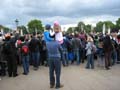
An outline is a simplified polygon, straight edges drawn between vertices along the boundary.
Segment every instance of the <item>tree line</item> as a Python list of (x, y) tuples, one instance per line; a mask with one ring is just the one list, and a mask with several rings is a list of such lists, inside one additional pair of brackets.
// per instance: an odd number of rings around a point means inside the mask
[[(114, 30), (118, 31), (120, 28), (120, 19), (119, 17), (115, 24), (111, 21), (99, 21), (98, 24), (97, 22), (95, 27), (94, 27), (90, 24), (85, 25), (85, 23), (83, 22), (79, 22), (77, 26), (78, 27), (73, 27), (67, 28), (69, 29), (65, 32), (70, 33), (79, 32), (84, 31), (88, 33), (92, 31), (90, 30), (97, 32), (102, 32), (104, 23), (106, 27), (105, 28), (107, 31), (110, 27), (110, 29), (116, 31)], [(35, 32), (39, 33), (43, 33), (44, 31), (44, 27), (41, 20), (35, 19), (31, 20), (30, 20), (27, 25), (28, 26), (23, 25), (17, 26), (18, 31), (19, 30), (22, 30), (23, 32), (23, 34), (31, 33)], [(3, 29), (5, 33), (10, 32), (13, 30), (9, 28), (4, 26), (0, 25), (0, 30)]]
[(120, 28), (120, 19), (119, 17), (115, 24), (111, 21), (99, 21), (98, 24), (97, 22), (95, 27), (94, 27), (90, 24), (85, 25), (85, 23), (83, 22), (79, 22), (77, 26), (78, 27), (72, 27), (68, 28), (67, 32), (70, 33), (79, 32), (84, 31), (88, 33), (92, 31), (91, 30), (94, 32), (102, 32), (104, 23), (105, 25), (106, 33), (107, 31), (110, 27), (111, 31), (118, 31)]

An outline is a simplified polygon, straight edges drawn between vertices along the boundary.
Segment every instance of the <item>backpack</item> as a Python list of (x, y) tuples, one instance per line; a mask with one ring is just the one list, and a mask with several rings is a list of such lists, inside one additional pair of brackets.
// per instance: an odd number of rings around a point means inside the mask
[(12, 52), (11, 47), (10, 41), (8, 41), (4, 43), (3, 46), (3, 53), (7, 55), (11, 54), (11, 50)]
[(68, 60), (73, 61), (75, 57), (73, 52), (69, 52), (68, 55)]
[(95, 53), (97, 52), (97, 49), (95, 45), (93, 43), (92, 48), (92, 52)]
[(26, 55), (28, 55), (29, 51), (29, 49), (27, 45), (23, 45), (21, 49), (23, 54)]

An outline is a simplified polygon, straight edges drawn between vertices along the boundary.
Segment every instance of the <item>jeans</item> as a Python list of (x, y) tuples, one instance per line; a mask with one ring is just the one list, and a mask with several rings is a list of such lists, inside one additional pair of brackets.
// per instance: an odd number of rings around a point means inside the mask
[(22, 62), (25, 75), (26, 74), (30, 73), (29, 72), (29, 55), (25, 55), (27, 56), (22, 56)]
[(111, 57), (112, 55), (112, 65), (114, 65), (117, 61), (117, 51), (115, 50), (113, 50), (112, 53)]
[(80, 47), (79, 52), (79, 63), (81, 63), (81, 58), (82, 60), (81, 56), (82, 58), (82, 49)]
[(49, 69), (50, 81), (50, 85), (54, 85), (55, 83), (54, 71), (55, 71), (56, 77), (56, 87), (59, 87), (60, 85), (60, 81), (61, 67), (61, 63), (60, 58), (56, 57), (52, 58), (49, 58)]
[(77, 64), (80, 64), (80, 55), (79, 57), (80, 53), (79, 55), (79, 49), (74, 49), (75, 60), (76, 59), (77, 60)]
[(89, 54), (88, 56), (87, 54), (87, 63), (86, 68), (88, 68), (89, 70), (91, 64), (91, 68), (94, 69), (94, 59), (93, 54)]
[(120, 48), (118, 48), (117, 53), (117, 62), (120, 62)]
[(98, 58), (99, 56), (98, 62), (99, 66), (104, 66), (104, 53), (102, 48), (98, 48)]
[(61, 53), (62, 57), (62, 62), (64, 66), (67, 65), (68, 65), (68, 53), (66, 48), (63, 48), (62, 55)]
[(32, 58), (33, 62), (33, 66), (36, 68), (40, 67), (39, 66), (39, 59), (40, 55), (39, 52), (32, 52), (32, 56), (33, 60)]
[(84, 63), (85, 57), (85, 52), (86, 54), (85, 48), (81, 48), (80, 51), (81, 58), (81, 62)]

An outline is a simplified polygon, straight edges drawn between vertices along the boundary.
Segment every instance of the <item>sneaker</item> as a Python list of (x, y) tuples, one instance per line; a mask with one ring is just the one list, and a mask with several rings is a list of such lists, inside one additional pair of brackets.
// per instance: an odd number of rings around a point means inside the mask
[(91, 69), (89, 67), (85, 67), (87, 69)]
[(94, 69), (94, 67), (91, 67), (91, 69)]
[(37, 71), (38, 69), (38, 67), (34, 67), (34, 70)]
[(109, 66), (107, 69), (106, 67), (106, 70), (110, 70)]
[(56, 90), (57, 89), (64, 87), (65, 86), (61, 84), (60, 86), (56, 86)]
[(12, 77), (12, 75), (9, 75), (9, 77)]
[(23, 73), (23, 75), (29, 75), (27, 73)]
[(54, 85), (50, 85), (50, 88), (54, 88)]
[(18, 75), (19, 74), (15, 74), (14, 76), (13, 74), (13, 77), (17, 77)]

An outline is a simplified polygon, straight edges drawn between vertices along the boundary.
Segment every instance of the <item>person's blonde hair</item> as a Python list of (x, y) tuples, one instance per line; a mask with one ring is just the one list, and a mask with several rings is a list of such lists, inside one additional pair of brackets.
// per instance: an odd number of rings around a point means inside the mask
[(87, 37), (87, 42), (93, 42), (93, 38), (90, 36)]

